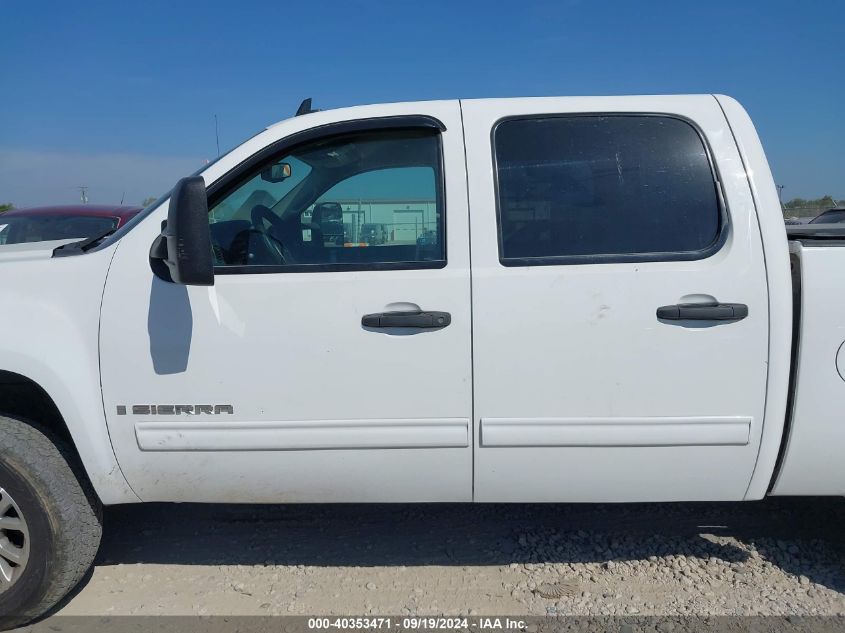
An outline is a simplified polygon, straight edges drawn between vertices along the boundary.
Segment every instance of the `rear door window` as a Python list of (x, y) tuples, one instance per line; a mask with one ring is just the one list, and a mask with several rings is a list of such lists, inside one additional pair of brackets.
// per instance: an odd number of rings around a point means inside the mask
[(598, 116), (556, 116), (506, 120), (496, 126), (494, 135), (500, 240), (500, 259), (504, 265), (527, 265), (607, 261), (694, 259), (708, 256), (718, 245), (724, 223), (717, 184), (704, 141), (694, 127), (683, 120), (666, 116), (646, 115), (606, 115)]

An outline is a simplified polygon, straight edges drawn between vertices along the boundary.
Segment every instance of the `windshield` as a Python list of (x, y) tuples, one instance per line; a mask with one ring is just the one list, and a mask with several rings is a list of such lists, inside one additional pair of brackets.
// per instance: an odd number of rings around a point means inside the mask
[(291, 176), (279, 182), (269, 182), (264, 179), (261, 174), (257, 174), (212, 208), (210, 212), (210, 221), (215, 222), (241, 218), (249, 219), (251, 211), (256, 205), (262, 205), (272, 209), (312, 172), (312, 167), (294, 156), (290, 156), (285, 159), (290, 168)]
[(16, 244), (32, 242), (78, 238), (83, 239), (100, 234), (117, 226), (119, 219), (115, 217), (92, 216), (22, 215), (20, 216), (0, 217), (0, 244)]

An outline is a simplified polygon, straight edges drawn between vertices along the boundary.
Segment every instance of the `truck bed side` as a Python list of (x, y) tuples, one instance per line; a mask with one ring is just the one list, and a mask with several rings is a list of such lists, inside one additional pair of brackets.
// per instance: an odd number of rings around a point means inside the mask
[(845, 495), (845, 377), (845, 293), (842, 288), (845, 276), (845, 239), (812, 238), (790, 241), (796, 307), (795, 346), (791, 402), (791, 410), (779, 467), (771, 494), (778, 495)]

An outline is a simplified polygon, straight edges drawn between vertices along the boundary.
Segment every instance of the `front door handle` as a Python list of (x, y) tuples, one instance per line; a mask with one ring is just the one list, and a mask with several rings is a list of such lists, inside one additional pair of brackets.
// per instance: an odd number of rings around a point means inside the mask
[(370, 328), (406, 328), (429, 329), (439, 329), (448, 326), (451, 322), (451, 316), (449, 312), (413, 311), (400, 311), (396, 312), (386, 312), (364, 315), (361, 320), (362, 326)]
[(746, 304), (730, 303), (716, 303), (712, 304), (680, 304), (664, 306), (657, 308), (657, 318), (663, 320), (685, 320), (708, 321), (736, 321), (741, 320), (748, 316), (748, 308)]

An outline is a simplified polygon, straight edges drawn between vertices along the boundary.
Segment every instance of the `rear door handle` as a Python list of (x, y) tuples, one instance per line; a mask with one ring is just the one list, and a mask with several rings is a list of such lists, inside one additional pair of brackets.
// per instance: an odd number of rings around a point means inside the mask
[(748, 308), (746, 304), (730, 303), (719, 303), (717, 304), (680, 304), (664, 306), (657, 308), (657, 318), (663, 320), (687, 320), (710, 321), (737, 321), (748, 317)]
[(429, 329), (439, 329), (448, 326), (451, 322), (451, 316), (449, 312), (427, 311), (401, 311), (397, 312), (386, 312), (364, 315), (361, 320), (362, 326), (370, 328), (406, 328)]

